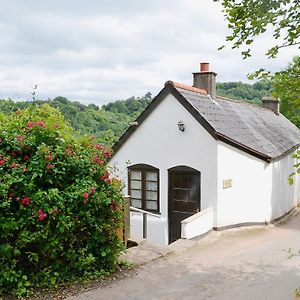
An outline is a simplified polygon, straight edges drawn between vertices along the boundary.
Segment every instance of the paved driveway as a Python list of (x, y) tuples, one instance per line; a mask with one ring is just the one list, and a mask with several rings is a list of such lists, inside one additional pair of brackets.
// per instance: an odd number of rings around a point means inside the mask
[(218, 299), (222, 300), (233, 299), (253, 300), (268, 299), (294, 299), (293, 291), (300, 286), (300, 257), (295, 257), (288, 259), (288, 249), (300, 250), (300, 215), (290, 217), (288, 222), (279, 226), (271, 227), (237, 230), (222, 232), (218, 239), (212, 239), (217, 233), (200, 241), (193, 247), (181, 253), (176, 253), (164, 258), (149, 263), (140, 269), (135, 277), (122, 280), (107, 287), (96, 289), (69, 299), (110, 299), (114, 300), (123, 299)]

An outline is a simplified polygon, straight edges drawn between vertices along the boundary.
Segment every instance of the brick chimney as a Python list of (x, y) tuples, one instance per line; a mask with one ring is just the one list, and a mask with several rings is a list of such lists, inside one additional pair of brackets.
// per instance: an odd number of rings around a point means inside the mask
[(269, 97), (264, 97), (262, 98), (263, 108), (269, 109), (273, 111), (275, 114), (279, 115), (280, 102), (279, 99), (278, 99), (271, 97), (267, 96)]
[(194, 87), (206, 90), (206, 92), (213, 98), (217, 97), (216, 96), (216, 78), (217, 74), (214, 72), (209, 71), (209, 63), (202, 62), (201, 64), (200, 62), (200, 72), (194, 73), (193, 74), (193, 87)]

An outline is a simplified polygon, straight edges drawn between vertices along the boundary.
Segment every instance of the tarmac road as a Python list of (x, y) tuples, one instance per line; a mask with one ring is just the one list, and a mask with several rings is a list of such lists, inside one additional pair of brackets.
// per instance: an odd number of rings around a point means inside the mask
[(269, 226), (261, 228), (255, 228), (228, 230), (221, 233), (213, 233), (209, 236), (197, 242), (195, 246), (180, 253), (176, 252), (168, 256), (149, 263), (142, 267), (134, 277), (121, 280), (106, 287), (95, 289), (73, 297), (68, 298), (69, 300), (98, 299), (112, 300), (127, 299), (141, 300), (146, 299), (206, 299), (230, 300), (234, 299), (253, 300), (268, 299), (277, 300), (295, 299), (294, 290), (300, 286), (300, 256), (295, 256), (289, 259), (288, 249), (290, 248), (296, 252), (300, 249), (300, 214), (292, 217), (284, 224), (277, 226)]

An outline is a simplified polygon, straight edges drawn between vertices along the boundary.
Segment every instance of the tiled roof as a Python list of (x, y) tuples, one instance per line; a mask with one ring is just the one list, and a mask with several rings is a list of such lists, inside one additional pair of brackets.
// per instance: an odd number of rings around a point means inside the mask
[(273, 111), (243, 102), (224, 98), (217, 96), (214, 100), (208, 95), (199, 93), (173, 85), (177, 92), (179, 92), (184, 98), (215, 131), (217, 137), (222, 137), (242, 146), (271, 159), (281, 155), (300, 144), (300, 130), (281, 114), (277, 115)]
[(165, 86), (169, 84), (173, 85), (174, 87), (183, 89), (188, 91), (197, 92), (195, 93), (205, 94), (206, 96), (207, 92), (205, 90), (198, 88), (194, 87), (181, 83), (180, 83), (173, 81), (167, 81), (165, 84)]

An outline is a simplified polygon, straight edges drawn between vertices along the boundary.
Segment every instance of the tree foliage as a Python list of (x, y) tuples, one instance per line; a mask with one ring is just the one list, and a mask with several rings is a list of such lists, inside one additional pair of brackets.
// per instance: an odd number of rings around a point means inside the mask
[(51, 100), (36, 100), (32, 102), (23, 101), (19, 102), (15, 102), (10, 99), (8, 100), (0, 100), (0, 110), (6, 114), (8, 114), (27, 107), (32, 104), (36, 105), (38, 107), (47, 104), (60, 110), (64, 117), (77, 132), (79, 135), (86, 134), (96, 136), (97, 141), (107, 146), (112, 146), (127, 128), (129, 123), (139, 115), (151, 101), (151, 94), (147, 93), (145, 96), (136, 98), (132, 97), (124, 101), (118, 101), (105, 105), (101, 108), (94, 104), (85, 105), (76, 101), (71, 101), (64, 97), (59, 96)]
[(283, 70), (274, 74), (270, 79), (273, 87), (273, 95), (280, 98), (280, 110), (282, 114), (283, 114), (296, 125), (300, 128), (300, 57), (298, 56)]
[(27, 294), (29, 289), (34, 286), (54, 286), (61, 282), (104, 275), (115, 266), (117, 257), (121, 248), (121, 244), (116, 235), (116, 229), (121, 226), (122, 214), (120, 208), (122, 204), (121, 184), (117, 179), (111, 178), (106, 164), (110, 152), (89, 138), (78, 138), (70, 126), (66, 124), (58, 110), (46, 105), (40, 106), (32, 105), (24, 110), (19, 110), (7, 116), (0, 114), (0, 268), (0, 294), (7, 293), (23, 296)]
[(296, 174), (300, 174), (300, 150), (297, 150), (295, 154), (292, 155), (292, 157), (296, 160), (296, 164), (294, 165), (295, 171), (291, 174), (290, 175), (288, 179), (288, 181), (290, 185), (294, 184), (294, 177)]
[(240, 82), (233, 82), (217, 83), (217, 94), (221, 96), (227, 97), (232, 99), (243, 100), (247, 101), (247, 102), (261, 106), (262, 104), (261, 99), (265, 96), (269, 96), (271, 92), (271, 83), (265, 80), (260, 81), (253, 84), (248, 84)]
[(113, 102), (108, 103), (107, 105), (103, 105), (102, 108), (106, 111), (108, 111), (116, 113), (122, 113), (131, 116), (132, 118), (136, 118), (148, 105), (151, 101), (152, 100), (150, 91), (142, 97), (132, 97), (126, 100), (120, 100)]
[(226, 37), (226, 40), (234, 44), (232, 48), (246, 47), (241, 51), (244, 58), (251, 56), (250, 46), (254, 42), (255, 38), (270, 29), (275, 40), (275, 44), (271, 48), (267, 49), (266, 55), (270, 58), (275, 58), (281, 48), (292, 46), (300, 44), (300, 4), (299, 0), (221, 0), (213, 0), (216, 1), (221, 1), (223, 8), (223, 12), (228, 22), (228, 27), (231, 31), (231, 34)]
[[(237, 48), (244, 47), (241, 53), (244, 59), (251, 56), (251, 51), (250, 47), (253, 43), (256, 37), (260, 36), (268, 30), (271, 30), (275, 41), (273, 45), (267, 49), (265, 55), (269, 58), (275, 58), (281, 48), (295, 46), (300, 49), (300, 0), (283, 0), (279, 1), (275, 0), (213, 0), (216, 1), (221, 1), (223, 8), (223, 12), (228, 23), (228, 27), (232, 33), (226, 37), (226, 40), (232, 43), (232, 48)], [(300, 60), (297, 56), (290, 65), (286, 68), (273, 74), (267, 72), (262, 68), (247, 77), (250, 79), (257, 78), (270, 79), (273, 89), (273, 95), (281, 98), (281, 112), (299, 127), (300, 125), (300, 105), (299, 101), (300, 93)], [(300, 172), (300, 166), (296, 163), (295, 170), (289, 178), (289, 182), (293, 184), (293, 175)], [(294, 156), (295, 159), (300, 159), (299, 150)]]

